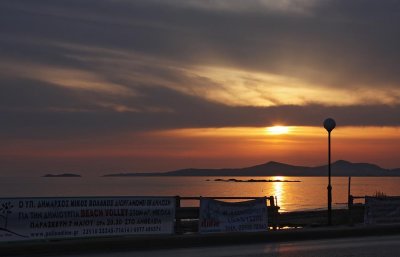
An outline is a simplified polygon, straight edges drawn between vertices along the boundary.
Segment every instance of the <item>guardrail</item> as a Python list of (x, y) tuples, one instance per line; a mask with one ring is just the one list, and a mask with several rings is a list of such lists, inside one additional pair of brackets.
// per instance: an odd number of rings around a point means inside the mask
[[(180, 234), (187, 232), (196, 232), (198, 228), (198, 224), (200, 205), (200, 199), (203, 197), (192, 197), (194, 196), (186, 197), (176, 196), (176, 203), (175, 226), (175, 233)], [(268, 215), (268, 226), (273, 228), (275, 231), (279, 225), (279, 206), (276, 205), (275, 196), (267, 196), (266, 200)], [(252, 200), (260, 197), (206, 197), (218, 200)], [(197, 206), (193, 207), (186, 207), (181, 204), (185, 201), (198, 201)]]
[[(365, 199), (367, 197), (386, 198), (384, 197), (396, 198), (400, 199), (400, 196), (388, 196), (381, 194), (383, 195), (363, 196), (357, 196), (349, 195), (348, 198), (348, 214), (349, 224), (352, 225), (355, 223), (365, 222), (364, 221)], [(354, 202), (358, 200), (362, 200), (362, 202), (360, 203), (356, 203)]]

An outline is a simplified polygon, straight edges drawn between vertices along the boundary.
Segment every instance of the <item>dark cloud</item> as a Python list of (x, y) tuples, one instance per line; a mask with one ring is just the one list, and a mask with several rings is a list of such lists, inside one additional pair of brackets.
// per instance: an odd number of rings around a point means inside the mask
[[(24, 96), (17, 94), (9, 94), (7, 102), (16, 102), (15, 109), (6, 104), (8, 108), (2, 108), (0, 133), (4, 139), (23, 138), (49, 139), (58, 137), (67, 138), (91, 138), (108, 135), (131, 132), (180, 128), (253, 126), (266, 126), (273, 125), (278, 122), (288, 125), (300, 125), (321, 126), (323, 120), (327, 117), (334, 117), (340, 126), (400, 126), (400, 106), (359, 106), (329, 107), (318, 105), (295, 106), (255, 107), (233, 107), (207, 101), (199, 97), (190, 96), (176, 91), (161, 87), (151, 87), (142, 89), (142, 96), (127, 98), (118, 102), (128, 111), (116, 111), (98, 106), (97, 102), (89, 103), (84, 101), (85, 95), (78, 98), (69, 98), (66, 90), (50, 95), (48, 90), (45, 95), (41, 95), (46, 102), (42, 102), (39, 98), (35, 99), (35, 95), (39, 97), (40, 89), (32, 93), (29, 101), (24, 101)], [(103, 99), (99, 96), (99, 101), (111, 101), (114, 99)], [(138, 111), (130, 111), (131, 108)]]
[(117, 49), (131, 50), (165, 58), (199, 64), (208, 64), (233, 65), (238, 67), (299, 77), (326, 85), (345, 86), (356, 86), (398, 85), (399, 79), (398, 67), (400, 38), (398, 31), (400, 5), (398, 1), (357, 1), (293, 1), (298, 5), (313, 6), (306, 14), (269, 10), (267, 4), (262, 8), (257, 5), (258, 1), (249, 2), (250, 8), (234, 12), (223, 8), (213, 8), (211, 4), (206, 8), (197, 8), (202, 4), (190, 5), (177, 1), (88, 1), (2, 1), (1, 15), (3, 22), (2, 30), (4, 34), (53, 41), (64, 42)]
[[(398, 32), (400, 1), (351, 0), (331, 1), (295, 1), (298, 6), (293, 10), (289, 8), (272, 8), (268, 4), (259, 6), (257, 1), (251, 2), (247, 8), (214, 7), (194, 1), (123, 1), (88, 0), (83, 1), (5, 1), (0, 2), (0, 31), (1, 67), (18, 66), (14, 73), (1, 73), (0, 83), (1, 133), (4, 137), (48, 137), (104, 134), (122, 131), (192, 127), (264, 126), (280, 121), (290, 125), (319, 125), (326, 116), (336, 117), (340, 125), (360, 125), (399, 126), (400, 103), (390, 105), (376, 104), (373, 99), (363, 105), (331, 106), (320, 104), (274, 106), (270, 107), (230, 106), (204, 98), (202, 92), (220, 87), (218, 83), (201, 76), (191, 76), (186, 69), (196, 66), (232, 67), (238, 69), (298, 78), (323, 87), (341, 88), (364, 89), (380, 89), (395, 98), (400, 86), (399, 63), (400, 36)], [(136, 91), (136, 95), (118, 95), (64, 88), (36, 76), (21, 77), (16, 70), (28, 69), (35, 65), (45, 65), (62, 69), (73, 69), (94, 74), (105, 83), (114, 83)]]

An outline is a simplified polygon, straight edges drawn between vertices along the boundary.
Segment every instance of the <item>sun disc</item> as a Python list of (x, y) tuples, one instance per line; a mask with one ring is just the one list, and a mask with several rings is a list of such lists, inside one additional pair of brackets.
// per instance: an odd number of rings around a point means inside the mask
[(286, 134), (290, 132), (290, 131), (289, 127), (285, 126), (273, 126), (271, 127), (267, 127), (266, 129), (267, 133), (273, 135), (277, 135)]

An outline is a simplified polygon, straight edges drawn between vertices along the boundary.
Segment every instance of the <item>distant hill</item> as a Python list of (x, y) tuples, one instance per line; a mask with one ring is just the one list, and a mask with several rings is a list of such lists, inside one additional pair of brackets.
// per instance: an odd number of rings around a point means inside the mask
[[(115, 177), (138, 176), (327, 176), (328, 172), (328, 168), (327, 165), (313, 167), (297, 166), (272, 161), (266, 163), (254, 166), (242, 168), (216, 169), (194, 169), (196, 168), (183, 169), (174, 171), (150, 173), (121, 173), (104, 175), (104, 177)], [(382, 168), (375, 164), (363, 163), (353, 163), (348, 161), (341, 160), (334, 162), (331, 166), (332, 171), (331, 176), (400, 176), (400, 168), (391, 170)]]
[(65, 173), (61, 174), (48, 174), (42, 176), (44, 177), (81, 177), (81, 175), (77, 174), (68, 173)]
[[(398, 171), (397, 174), (392, 170), (382, 168), (377, 165), (373, 164), (365, 163), (353, 163), (343, 160), (339, 160), (332, 164), (332, 173), (336, 176), (400, 176), (400, 174)], [(325, 166), (315, 167), (314, 169), (318, 170), (321, 172), (328, 169), (326, 165)]]

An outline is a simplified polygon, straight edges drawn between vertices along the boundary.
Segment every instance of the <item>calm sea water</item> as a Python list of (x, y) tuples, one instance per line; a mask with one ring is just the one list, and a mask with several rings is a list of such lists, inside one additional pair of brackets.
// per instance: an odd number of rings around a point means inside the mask
[[(326, 208), (327, 196), (327, 177), (257, 177), (256, 179), (300, 180), (302, 182), (267, 182), (253, 183), (223, 182), (213, 181), (218, 177), (113, 177), (49, 178), (40, 177), (28, 178), (14, 178), (2, 177), (0, 181), (0, 197), (36, 197), (75, 196), (176, 196), (210, 196), (214, 197), (227, 196), (249, 197), (277, 195), (279, 205), (282, 211), (288, 211)], [(351, 194), (359, 196), (372, 195), (379, 191), (389, 195), (400, 195), (400, 177), (373, 178), (369, 177), (352, 177)], [(347, 201), (348, 177), (333, 177), (332, 181), (333, 193), (333, 208), (344, 208)], [(191, 206), (198, 204), (198, 202), (183, 202), (182, 205)], [(250, 179), (255, 177), (236, 177), (242, 180)]]

